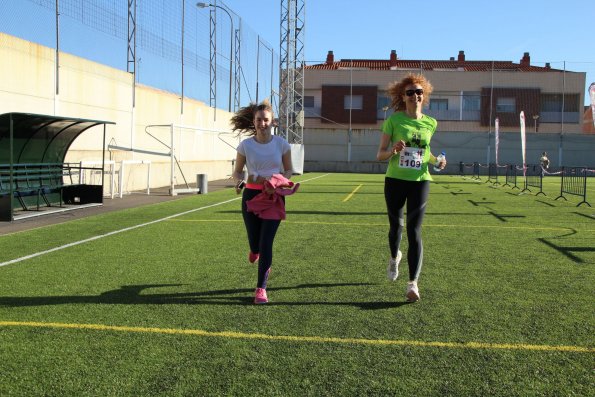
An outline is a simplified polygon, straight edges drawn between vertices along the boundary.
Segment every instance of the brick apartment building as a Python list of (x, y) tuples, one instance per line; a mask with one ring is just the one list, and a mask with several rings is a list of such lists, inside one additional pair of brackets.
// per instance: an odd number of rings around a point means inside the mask
[(400, 79), (408, 73), (423, 73), (435, 87), (429, 105), (423, 112), (439, 120), (439, 131), (479, 132), (493, 129), (494, 121), (498, 117), (501, 131), (519, 131), (519, 111), (524, 111), (527, 122), (526, 130), (547, 133), (583, 133), (583, 109), (586, 73), (552, 68), (548, 62), (543, 66), (531, 65), (529, 53), (525, 53), (518, 63), (507, 61), (481, 61), (467, 60), (464, 51), (448, 60), (407, 60), (398, 58), (394, 49), (387, 60), (342, 59), (335, 62), (333, 51), (329, 51), (325, 63), (306, 66), (304, 70), (304, 125), (306, 129), (329, 128), (378, 129), (385, 118), (391, 114), (386, 88), (390, 82)]

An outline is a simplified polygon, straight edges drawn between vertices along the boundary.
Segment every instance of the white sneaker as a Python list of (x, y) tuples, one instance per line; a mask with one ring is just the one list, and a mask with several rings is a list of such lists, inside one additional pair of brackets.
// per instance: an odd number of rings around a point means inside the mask
[(410, 302), (415, 302), (419, 300), (420, 296), (418, 288), (417, 283), (416, 281), (410, 281), (412, 282), (408, 282), (406, 294), (407, 301)]
[(402, 252), (398, 250), (397, 257), (395, 258), (391, 258), (389, 259), (389, 263), (387, 269), (387, 278), (392, 281), (395, 281), (398, 277), (399, 273), (398, 271), (398, 267), (402, 257)]

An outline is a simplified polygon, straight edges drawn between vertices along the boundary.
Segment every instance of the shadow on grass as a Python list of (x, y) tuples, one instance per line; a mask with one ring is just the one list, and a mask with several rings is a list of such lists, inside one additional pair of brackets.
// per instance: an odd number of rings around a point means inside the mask
[[(145, 285), (127, 285), (117, 289), (104, 292), (99, 295), (79, 296), (0, 297), (0, 306), (15, 307), (43, 306), (69, 304), (104, 304), (125, 305), (146, 304), (159, 305), (163, 304), (216, 305), (253, 305), (253, 297), (254, 289), (227, 289), (196, 292), (161, 294), (152, 294), (140, 295), (143, 291), (152, 288), (177, 287), (185, 284), (147, 284)], [(396, 308), (410, 303), (407, 302), (357, 302), (353, 301), (337, 302), (303, 301), (275, 301), (268, 304), (275, 306), (354, 306), (366, 310), (372, 310)], [(375, 285), (370, 283), (323, 283), (319, 284), (302, 284), (294, 286), (266, 288), (269, 293), (279, 291), (318, 288), (354, 287)]]
[(492, 211), (490, 211), (487, 213), (493, 216), (497, 219), (502, 222), (508, 222), (508, 218), (526, 218), (526, 216), (524, 215), (509, 215), (499, 214)]
[(536, 202), (546, 205), (550, 207), (555, 207), (557, 206), (552, 203), (547, 202), (540, 200), (536, 200)]
[(586, 262), (583, 259), (573, 254), (575, 253), (582, 252), (595, 252), (595, 248), (589, 247), (574, 247), (570, 246), (570, 247), (559, 246), (543, 238), (537, 238), (542, 243), (564, 255), (571, 260), (576, 263), (582, 264)]
[(575, 214), (586, 218), (591, 220), (595, 220), (595, 217), (587, 214), (585, 214), (578, 212), (572, 212)]

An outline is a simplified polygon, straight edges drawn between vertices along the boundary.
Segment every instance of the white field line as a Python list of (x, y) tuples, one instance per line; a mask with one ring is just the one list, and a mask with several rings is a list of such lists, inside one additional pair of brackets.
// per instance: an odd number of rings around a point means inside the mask
[[(5, 266), (23, 261), (68, 248), (93, 241), (139, 228), (165, 221), (191, 213), (229, 203), (241, 199), (241, 197), (237, 197), (232, 199), (201, 207), (175, 214), (155, 220), (121, 229), (70, 243), (35, 253), (0, 263), (0, 267)], [(320, 176), (302, 181), (300, 183), (306, 182), (320, 178), (330, 174), (325, 174)]]
[(186, 211), (148, 222), (128, 227), (85, 239), (77, 241), (36, 253), (28, 255), (8, 261), (0, 263), (0, 267), (8, 265), (30, 259), (50, 253), (68, 248), (110, 236), (161, 222), (174, 218), (198, 211), (210, 208), (231, 202), (239, 199), (242, 197), (237, 197), (232, 199), (206, 206)]

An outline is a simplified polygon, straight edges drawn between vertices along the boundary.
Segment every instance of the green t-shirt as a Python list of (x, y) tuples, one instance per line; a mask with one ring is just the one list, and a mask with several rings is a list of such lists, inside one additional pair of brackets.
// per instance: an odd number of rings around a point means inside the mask
[(395, 155), (390, 158), (388, 167), (386, 173), (387, 177), (411, 181), (417, 181), (432, 180), (429, 170), (430, 150), (430, 142), (432, 137), (436, 130), (437, 122), (434, 118), (424, 115), (419, 120), (408, 117), (404, 112), (400, 111), (392, 114), (383, 124), (382, 129), (383, 133), (389, 135), (391, 139), (391, 146), (400, 140), (406, 141), (406, 147), (402, 152)]

